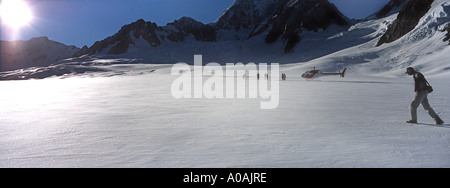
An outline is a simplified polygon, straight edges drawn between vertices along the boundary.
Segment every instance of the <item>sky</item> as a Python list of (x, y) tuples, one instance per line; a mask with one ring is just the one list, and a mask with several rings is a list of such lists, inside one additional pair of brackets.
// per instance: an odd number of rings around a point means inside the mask
[[(29, 25), (21, 28), (13, 33), (2, 22), (0, 30), (2, 40), (28, 40), (34, 37), (46, 36), (53, 40), (69, 45), (73, 45), (80, 47), (85, 45), (90, 46), (96, 41), (105, 39), (119, 31), (122, 26), (134, 22), (139, 19), (155, 22), (160, 26), (164, 26), (168, 23), (185, 16), (191, 17), (204, 23), (210, 23), (216, 21), (224, 11), (234, 3), (234, 0), (23, 0), (29, 5), (33, 13), (33, 19)], [(364, 18), (374, 13), (382, 8), (390, 0), (328, 0), (337, 6), (343, 14), (350, 18)]]

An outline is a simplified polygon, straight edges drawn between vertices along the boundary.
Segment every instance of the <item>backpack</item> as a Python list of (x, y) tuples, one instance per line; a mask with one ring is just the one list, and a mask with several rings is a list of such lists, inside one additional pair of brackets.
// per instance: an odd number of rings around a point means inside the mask
[(426, 91), (427, 89), (428, 93), (432, 93), (434, 91), (432, 87), (428, 82), (426, 79), (425, 80), (427, 84)]

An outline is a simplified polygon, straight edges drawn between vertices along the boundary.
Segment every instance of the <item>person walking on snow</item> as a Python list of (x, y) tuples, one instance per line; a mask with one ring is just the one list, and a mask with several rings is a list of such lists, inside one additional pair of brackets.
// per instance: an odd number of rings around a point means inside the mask
[(414, 68), (410, 67), (407, 70), (406, 74), (413, 76), (415, 83), (415, 93), (414, 98), (410, 106), (411, 120), (407, 121), (407, 123), (417, 123), (417, 109), (421, 103), (424, 108), (428, 112), (431, 117), (435, 119), (437, 125), (441, 125), (444, 123), (441, 119), (431, 107), (428, 100), (428, 96), (429, 92), (427, 89), (429, 84), (428, 83), (423, 74), (414, 70)]

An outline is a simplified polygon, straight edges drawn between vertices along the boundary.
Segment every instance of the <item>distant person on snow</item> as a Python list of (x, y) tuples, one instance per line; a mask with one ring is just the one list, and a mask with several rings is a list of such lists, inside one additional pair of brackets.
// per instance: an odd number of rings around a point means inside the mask
[(415, 93), (414, 98), (410, 106), (411, 120), (407, 121), (407, 123), (417, 123), (417, 109), (421, 103), (424, 108), (428, 112), (431, 117), (435, 119), (437, 125), (441, 125), (444, 123), (441, 119), (431, 107), (427, 98), (429, 93), (428, 88), (429, 88), (429, 84), (422, 73), (418, 72), (415, 71), (414, 68), (410, 67), (407, 70), (406, 74), (410, 75), (414, 77), (415, 85)]

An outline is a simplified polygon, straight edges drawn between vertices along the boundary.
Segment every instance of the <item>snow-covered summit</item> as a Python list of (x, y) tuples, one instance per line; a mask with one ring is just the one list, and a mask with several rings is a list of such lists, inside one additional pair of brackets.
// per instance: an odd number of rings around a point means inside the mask
[[(260, 35), (256, 40), (262, 41), (264, 45), (268, 46), (273, 43), (278, 42), (284, 43), (284, 47), (280, 48), (279, 51), (289, 53), (293, 51), (299, 41), (303, 38), (301, 34), (303, 29), (316, 32), (321, 30), (325, 30), (331, 25), (347, 26), (349, 22), (347, 18), (332, 4), (325, 0), (237, 0), (216, 22), (208, 24), (201, 23), (192, 18), (187, 17), (183, 17), (165, 26), (158, 26), (154, 23), (145, 21), (141, 19), (133, 23), (123, 26), (121, 30), (116, 34), (101, 41), (97, 42), (87, 50), (85, 48), (75, 54), (79, 56), (87, 54), (91, 55), (98, 54), (126, 54), (132, 51), (135, 54), (147, 54), (151, 51), (158, 51), (162, 45), (170, 45), (174, 43), (178, 45), (187, 45), (185, 42), (189, 45), (193, 42), (198, 42), (202, 43), (207, 42), (213, 43), (218, 41), (230, 43), (234, 43), (234, 46), (240, 45), (242, 38), (247, 39), (253, 38)], [(183, 52), (178, 52), (179, 49), (172, 49), (172, 53), (185, 53)], [(228, 37), (233, 34), (236, 37)], [(181, 48), (184, 50), (191, 47)]]
[[(283, 2), (278, 8), (266, 27), (262, 29), (271, 28), (265, 39), (267, 43), (272, 43), (277, 41), (280, 36), (282, 41), (286, 41), (286, 43), (284, 51), (287, 53), (292, 52), (299, 41), (302, 40), (302, 33), (304, 29), (316, 32), (320, 30), (326, 30), (331, 25), (345, 26), (349, 25), (349, 20), (332, 4), (327, 0), (289, 0)], [(256, 33), (260, 33), (263, 31), (256, 31)]]
[(281, 0), (277, 1), (271, 0), (237, 0), (219, 19), (216, 24), (219, 29), (232, 30), (248, 29), (252, 31), (248, 37), (251, 38), (258, 35), (265, 34), (267, 43), (274, 43), (280, 39), (286, 43), (285, 48), (286, 53), (292, 52), (296, 45), (301, 39), (301, 34), (303, 29), (317, 32), (319, 29), (326, 30), (330, 25), (335, 24), (341, 26), (349, 25), (349, 20), (332, 4), (327, 0)]
[(105, 39), (97, 42), (88, 49), (84, 48), (75, 54), (75, 57), (79, 57), (83, 55), (108, 54), (117, 55), (122, 54), (126, 54), (131, 51), (144, 54), (148, 51), (160, 46), (164, 42), (170, 42), (181, 43), (188, 39), (191, 35), (194, 36), (196, 41), (203, 42), (212, 42), (216, 40), (216, 31), (214, 27), (202, 23), (188, 17), (183, 17), (180, 19), (176, 20), (172, 23), (170, 23), (163, 27), (159, 26), (155, 23), (141, 19), (122, 27), (116, 34)]
[(273, 15), (277, 7), (284, 1), (276, 0), (236, 0), (234, 4), (224, 12), (220, 18), (215, 22), (216, 26), (220, 29), (228, 30), (251, 29), (257, 27), (263, 23), (268, 21)]
[(172, 23), (169, 23), (168, 26), (172, 26), (177, 27), (178, 31), (176, 35), (180, 37), (171, 41), (178, 41), (176, 42), (185, 41), (188, 36), (192, 34), (195, 38), (197, 41), (208, 42), (212, 42), (216, 41), (216, 31), (214, 27), (209, 25), (206, 25), (192, 18), (188, 17), (183, 17), (180, 19), (176, 20)]
[(91, 55), (99, 53), (110, 54), (122, 54), (127, 52), (130, 45), (134, 43), (133, 38), (139, 38), (147, 41), (150, 45), (154, 47), (159, 46), (161, 42), (156, 34), (156, 30), (162, 30), (156, 24), (151, 22), (147, 22), (141, 19), (133, 23), (123, 26), (118, 33), (103, 40), (95, 42), (93, 46), (88, 49), (84, 48), (80, 51), (75, 54), (77, 56), (87, 55), (85, 54)]

